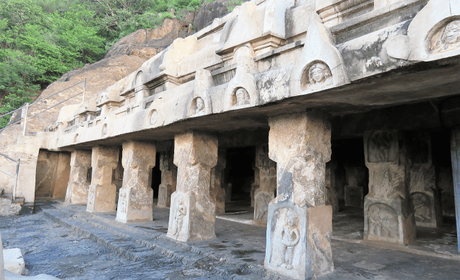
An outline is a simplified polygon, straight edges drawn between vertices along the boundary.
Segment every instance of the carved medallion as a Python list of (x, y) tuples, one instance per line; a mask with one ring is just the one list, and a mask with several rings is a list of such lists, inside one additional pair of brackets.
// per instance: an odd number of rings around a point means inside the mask
[(304, 70), (301, 79), (301, 84), (302, 90), (314, 90), (322, 88), (326, 86), (332, 85), (332, 74), (330, 68), (324, 62), (320, 61), (314, 61), (307, 66)]
[(434, 34), (429, 41), (428, 44), (429, 51), (432, 53), (441, 53), (460, 48), (460, 19), (455, 19), (457, 20), (452, 20), (448, 22), (440, 28), (433, 32)]
[(155, 125), (157, 123), (158, 119), (158, 114), (157, 110), (152, 110), (150, 114), (150, 118), (149, 121), (151, 125)]

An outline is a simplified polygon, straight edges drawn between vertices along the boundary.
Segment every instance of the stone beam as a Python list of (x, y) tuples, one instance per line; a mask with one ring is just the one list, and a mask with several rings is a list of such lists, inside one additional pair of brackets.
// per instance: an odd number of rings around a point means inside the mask
[(90, 184), (90, 180), (88, 180), (91, 170), (91, 151), (80, 150), (76, 150), (71, 153), (71, 160), (70, 164), (71, 168), (69, 181), (66, 193), (65, 202), (68, 205), (72, 205), (81, 204), (86, 205), (88, 200), (88, 192)]
[(92, 148), (92, 175), (91, 184), (89, 188), (88, 195), (87, 212), (110, 212), (116, 210), (116, 194), (117, 190), (116, 186), (112, 181), (113, 170), (116, 169), (119, 158), (119, 147), (114, 147), (97, 146)]
[(393, 131), (387, 131), (383, 130), (366, 132), (364, 136), (364, 142), (366, 166), (369, 170), (369, 192), (364, 201), (364, 239), (373, 240), (401, 244), (407, 244), (413, 241), (416, 236), (415, 221), (409, 190), (409, 177), (410, 163), (407, 157), (407, 143), (404, 134)]
[(317, 278), (334, 270), (331, 246), (332, 222), (332, 207), (325, 205), (325, 183), (326, 162), (330, 161), (331, 151), (331, 132), (329, 120), (322, 114), (314, 112), (286, 115), (269, 119), (269, 157), (277, 163), (277, 197), (269, 205), (268, 216), (265, 263), (265, 268), (296, 279), (304, 279)]
[(177, 185), (176, 191), (171, 195), (171, 206), (167, 236), (176, 240), (185, 242), (192, 240), (203, 240), (215, 238), (215, 203), (210, 193), (211, 183), (211, 169), (218, 163), (218, 141), (217, 137), (204, 133), (194, 131), (177, 135), (175, 136), (174, 163), (178, 168)]
[(155, 144), (141, 142), (131, 141), (123, 143), (122, 163), (124, 168), (123, 185), (119, 192), (117, 215), (116, 220), (124, 223), (140, 221), (152, 221), (153, 217), (153, 190), (151, 187), (152, 177), (152, 169), (155, 165), (156, 153), (156, 148)]

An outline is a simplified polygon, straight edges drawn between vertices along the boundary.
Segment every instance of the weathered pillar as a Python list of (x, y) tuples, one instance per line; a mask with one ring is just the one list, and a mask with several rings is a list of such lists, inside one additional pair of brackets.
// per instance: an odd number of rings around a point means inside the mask
[(337, 166), (336, 162), (331, 161), (326, 164), (326, 186), (325, 184), (326, 205), (330, 205), (333, 209), (333, 213), (335, 213), (339, 212), (339, 204), (335, 183), (335, 170)]
[(119, 158), (119, 151), (118, 147), (111, 147), (97, 146), (92, 148), (92, 178), (88, 193), (87, 212), (110, 212), (116, 210), (116, 193), (117, 189), (115, 184), (112, 183), (113, 171), (117, 166)]
[(217, 164), (211, 171), (211, 197), (214, 198), (216, 206), (216, 214), (225, 214), (225, 189), (223, 185), (223, 178), (224, 174), (223, 170), (225, 169), (226, 165), (226, 155), (225, 151), (219, 151)]
[(452, 168), (454, 188), (455, 204), (456, 218), (457, 230), (458, 250), (460, 253), (460, 127), (452, 129), (451, 136), (451, 154)]
[(176, 190), (177, 174), (177, 170), (176, 165), (175, 167), (173, 163), (173, 159), (172, 148), (171, 151), (160, 152), (160, 161), (161, 179), (161, 183), (159, 187), (158, 196), (158, 201), (157, 206), (163, 208), (170, 207), (171, 201), (171, 194)]
[(268, 152), (268, 145), (266, 144), (256, 145), (256, 156), (255, 165), (258, 169), (259, 181), (259, 186), (254, 192), (254, 220), (258, 222), (266, 223), (268, 215), (268, 206), (270, 202), (274, 199), (275, 195), (275, 191), (277, 186), (276, 177), (276, 162), (272, 161), (269, 157)]
[(156, 153), (156, 148), (155, 144), (141, 142), (131, 141), (123, 143), (122, 163), (124, 168), (123, 181), (122, 188), (119, 189), (119, 196), (116, 220), (123, 223), (139, 221), (152, 221), (153, 217), (153, 189), (151, 188), (152, 176), (152, 169), (155, 165)]
[(364, 138), (365, 158), (367, 166), (369, 170), (369, 192), (364, 201), (364, 238), (370, 240), (384, 241), (394, 243), (403, 244), (407, 244), (413, 241), (416, 236), (415, 221), (409, 191), (409, 174), (410, 166), (408, 166), (405, 138), (401, 133), (390, 131), (372, 131), (365, 133)]
[(281, 116), (269, 119), (270, 130), (269, 135), (269, 157), (277, 163), (277, 196), (269, 206), (267, 231), (265, 263), (266, 268), (296, 279), (307, 279), (319, 277), (334, 270), (331, 246), (332, 222), (332, 206), (325, 206), (325, 172), (326, 162), (330, 160), (331, 152), (331, 135), (330, 124), (324, 115), (316, 112), (303, 113)]
[(436, 227), (442, 224), (442, 216), (436, 184), (436, 175), (435, 168), (432, 163), (431, 148), (431, 135), (428, 133), (412, 133), (408, 139), (408, 146), (409, 156), (412, 162), (412, 165), (410, 169), (410, 190), (414, 211), (415, 220), (417, 226), (430, 227)]
[(201, 240), (215, 238), (215, 203), (210, 193), (211, 181), (211, 169), (217, 164), (218, 152), (218, 138), (211, 135), (194, 131), (181, 134), (175, 136), (174, 164), (178, 166), (177, 187), (176, 191), (172, 194), (168, 230), (167, 236), (180, 241)]
[(65, 202), (68, 205), (72, 205), (81, 204), (86, 205), (88, 200), (88, 190), (90, 185), (90, 181), (88, 178), (90, 174), (91, 166), (91, 151), (80, 150), (76, 150), (71, 153), (71, 159), (70, 166), (71, 166), (69, 182), (67, 188)]
[(345, 188), (344, 194), (345, 206), (357, 207), (358, 208), (363, 208), (364, 202), (363, 196), (364, 194), (364, 187), (366, 183), (366, 179), (367, 175), (366, 171), (366, 167), (362, 166), (346, 166), (345, 168), (346, 172), (346, 176), (347, 184)]
[(260, 180), (259, 169), (254, 165), (252, 168), (254, 172), (254, 180), (252, 184), (251, 185), (251, 194), (250, 192), (251, 200), (251, 207), (254, 207), (255, 191), (259, 188)]

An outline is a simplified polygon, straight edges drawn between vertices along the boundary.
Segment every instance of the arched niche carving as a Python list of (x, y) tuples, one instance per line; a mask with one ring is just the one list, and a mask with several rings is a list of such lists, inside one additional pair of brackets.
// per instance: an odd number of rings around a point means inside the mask
[(430, 61), (460, 55), (460, 2), (456, 0), (430, 0), (426, 6), (414, 17), (410, 24), (406, 35), (402, 35), (396, 36), (388, 40), (387, 48), (387, 52), (390, 57), (398, 59), (414, 61)]
[(165, 120), (163, 112), (164, 112), (164, 103), (157, 100), (154, 100), (147, 109), (147, 113), (145, 114), (144, 123), (143, 127), (159, 127), (164, 125)]
[(291, 96), (306, 94), (313, 92), (343, 85), (349, 83), (349, 81), (341, 54), (335, 46), (333, 42), (332, 35), (328, 29), (323, 25), (317, 14), (311, 14), (312, 21), (309, 26), (304, 47), (297, 58), (291, 71), (290, 88), (290, 92)]
[(304, 91), (309, 90), (320, 89), (323, 87), (327, 87), (333, 84), (332, 74), (328, 65), (322, 61), (316, 60), (307, 65), (302, 72), (301, 81), (301, 89)]
[(196, 96), (192, 101), (190, 105), (189, 115), (193, 117), (194, 116), (200, 116), (205, 115), (208, 113), (206, 103), (204, 99), (200, 96)]

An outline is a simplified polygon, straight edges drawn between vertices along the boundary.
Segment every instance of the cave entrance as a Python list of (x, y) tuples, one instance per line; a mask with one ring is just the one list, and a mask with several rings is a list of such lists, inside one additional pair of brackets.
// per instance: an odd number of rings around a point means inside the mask
[(232, 148), (227, 150), (226, 163), (226, 177), (225, 181), (226, 197), (226, 212), (248, 211), (252, 211), (251, 206), (251, 188), (254, 181), (254, 170), (253, 170), (255, 158), (255, 146), (250, 146), (252, 147)]
[[(159, 187), (161, 183), (161, 179), (162, 173), (160, 169), (160, 153), (156, 153), (155, 166), (156, 167), (152, 168), (150, 176), (151, 186), (154, 192), (154, 199), (158, 199)], [(153, 204), (156, 205), (156, 203)]]
[(40, 150), (37, 161), (35, 196), (37, 200), (49, 199), (64, 200), (70, 175), (70, 164), (71, 154), (67, 152), (53, 152), (46, 150)]

